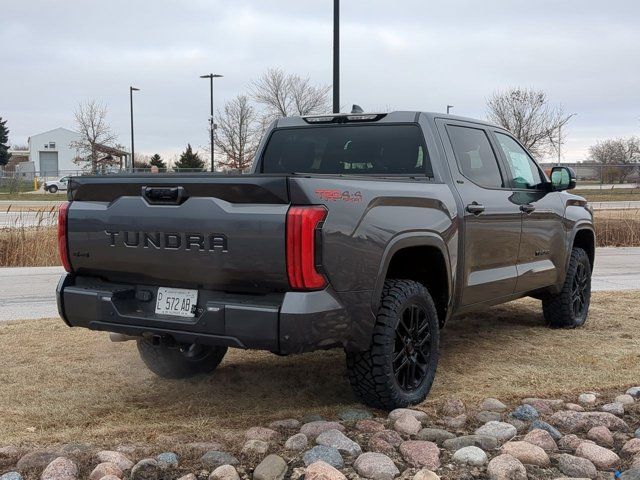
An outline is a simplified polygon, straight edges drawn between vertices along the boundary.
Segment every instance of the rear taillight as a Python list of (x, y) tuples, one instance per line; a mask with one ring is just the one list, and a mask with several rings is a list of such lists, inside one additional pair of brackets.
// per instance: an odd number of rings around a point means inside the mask
[(317, 270), (320, 254), (320, 231), (321, 225), (327, 215), (327, 209), (323, 206), (291, 206), (287, 212), (286, 234), (287, 273), (290, 285), (295, 290), (316, 290), (324, 288), (327, 283), (326, 278)]
[(58, 214), (58, 249), (61, 262), (64, 268), (68, 272), (72, 272), (69, 257), (67, 233), (67, 223), (68, 211), (70, 204), (69, 202), (65, 202), (60, 206)]

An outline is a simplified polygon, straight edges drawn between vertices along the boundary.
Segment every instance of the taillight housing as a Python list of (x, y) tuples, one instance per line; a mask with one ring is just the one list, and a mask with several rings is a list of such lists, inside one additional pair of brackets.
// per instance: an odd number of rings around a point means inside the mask
[(319, 204), (310, 206), (291, 206), (288, 211), (286, 225), (286, 245), (287, 271), (290, 287), (295, 290), (318, 290), (324, 288), (327, 284), (326, 277), (316, 269), (320, 265), (321, 247), (321, 239), (320, 230), (327, 215), (327, 209)]
[(59, 255), (62, 265), (67, 272), (72, 272), (69, 256), (67, 232), (68, 216), (68, 211), (70, 204), (69, 202), (65, 202), (60, 206), (58, 214), (58, 249)]

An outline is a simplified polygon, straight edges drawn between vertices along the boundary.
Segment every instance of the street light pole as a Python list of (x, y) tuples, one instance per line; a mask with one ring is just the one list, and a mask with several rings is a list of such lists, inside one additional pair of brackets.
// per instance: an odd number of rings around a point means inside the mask
[(340, 0), (334, 0), (333, 15), (333, 113), (339, 113), (340, 109), (340, 62), (339, 58), (340, 40), (340, 33), (339, 29), (340, 25), (339, 17), (340, 11)]
[(131, 164), (130, 168), (132, 173), (134, 170), (135, 155), (134, 136), (134, 131), (133, 108), (133, 91), (138, 91), (141, 89), (131, 86), (130, 87), (130, 110), (131, 132)]
[(562, 140), (561, 137), (562, 133), (561, 127), (562, 127), (561, 123), (558, 127), (558, 166), (561, 162), (561, 146)]
[(450, 112), (450, 109), (454, 107), (453, 105), (447, 105), (447, 114), (451, 113)]
[(220, 78), (224, 76), (211, 73), (206, 75), (201, 75), (200, 78), (210, 78), (210, 137), (211, 159), (211, 172), (215, 172), (214, 153), (214, 134), (215, 130), (214, 115), (213, 89), (213, 84), (214, 78)]

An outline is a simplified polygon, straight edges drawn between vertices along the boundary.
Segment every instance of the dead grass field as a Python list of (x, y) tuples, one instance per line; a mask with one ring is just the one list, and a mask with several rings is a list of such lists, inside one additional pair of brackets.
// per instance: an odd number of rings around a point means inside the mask
[[(59, 265), (59, 260), (57, 252), (56, 227), (51, 225), (56, 221), (54, 210), (49, 208), (45, 210), (36, 210), (41, 219), (39, 226), (32, 227), (18, 226), (18, 228), (0, 228), (0, 267), (41, 266), (50, 266)], [(640, 210), (633, 209), (625, 210), (609, 210), (597, 211), (595, 215), (596, 239), (597, 247), (619, 247), (640, 246)]]
[(640, 188), (629, 188), (625, 189), (619, 188), (613, 189), (609, 188), (609, 189), (604, 188), (600, 189), (580, 189), (578, 184), (578, 188), (574, 190), (570, 191), (570, 193), (582, 196), (590, 202), (615, 201), (631, 201), (640, 200)]
[[(218, 370), (211, 375), (180, 381), (158, 379), (145, 369), (132, 342), (111, 344), (105, 334), (67, 328), (60, 320), (0, 323), (0, 444), (40, 445), (70, 442), (86, 442), (98, 445), (112, 446), (120, 442), (162, 443), (163, 438), (206, 441), (221, 440), (230, 446), (239, 429), (289, 417), (301, 418), (310, 412), (331, 416), (344, 407), (359, 406), (348, 385), (342, 351), (332, 351), (282, 358), (268, 353), (231, 350)], [(450, 396), (460, 397), (470, 406), (490, 395), (505, 401), (526, 396), (560, 396), (592, 389), (624, 388), (637, 384), (640, 376), (640, 294), (636, 292), (594, 294), (589, 322), (584, 328), (570, 331), (549, 330), (544, 325), (538, 301), (528, 299), (495, 308), (451, 323), (443, 332), (440, 364), (431, 396), (421, 408), (431, 413), (435, 404)]]

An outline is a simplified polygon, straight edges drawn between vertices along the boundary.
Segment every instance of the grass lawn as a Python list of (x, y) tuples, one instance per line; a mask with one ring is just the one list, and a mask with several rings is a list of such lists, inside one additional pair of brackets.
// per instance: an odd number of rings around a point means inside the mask
[(582, 196), (586, 199), (591, 202), (618, 201), (635, 201), (640, 200), (640, 188), (628, 189), (604, 189), (602, 190), (582, 189), (577, 188), (568, 192)]
[[(69, 442), (85, 442), (101, 445), (136, 442), (160, 442), (165, 438), (222, 442), (233, 450), (242, 439), (237, 430), (256, 425), (266, 425), (269, 421), (315, 413), (333, 417), (342, 408), (361, 406), (348, 386), (343, 352), (337, 350), (287, 357), (262, 352), (230, 350), (220, 368), (211, 375), (185, 380), (162, 380), (150, 373), (139, 358), (134, 342), (111, 344), (105, 334), (66, 327), (60, 319), (0, 323), (0, 412), (0, 430), (3, 444), (33, 445)], [(624, 388), (638, 383), (640, 376), (640, 354), (638, 292), (593, 294), (590, 319), (584, 328), (573, 330), (552, 330), (545, 327), (539, 302), (528, 298), (452, 322), (442, 333), (441, 359), (431, 396), (419, 407), (432, 414), (436, 404), (449, 397), (459, 397), (473, 409), (484, 398), (490, 396), (506, 401), (527, 396), (558, 397), (594, 389)]]
[(52, 194), (48, 193), (44, 194), (38, 193), (0, 193), (0, 200), (12, 200), (35, 201), (51, 202), (54, 201), (64, 201), (68, 198), (66, 192), (60, 193)]

